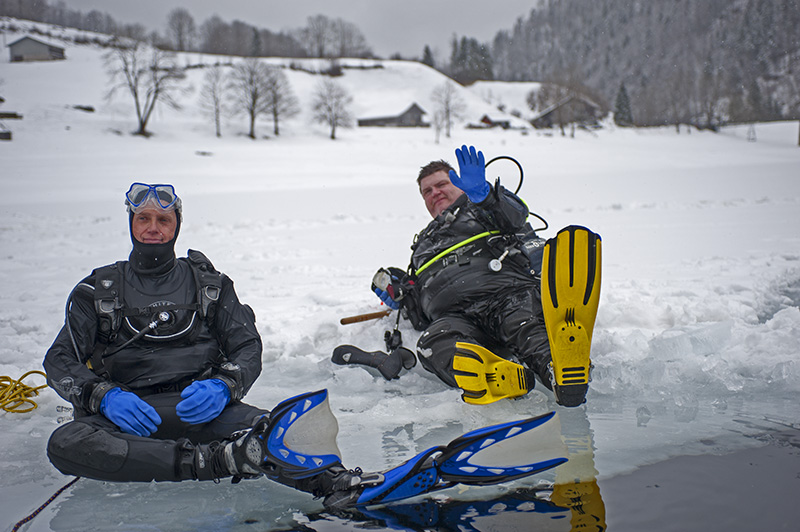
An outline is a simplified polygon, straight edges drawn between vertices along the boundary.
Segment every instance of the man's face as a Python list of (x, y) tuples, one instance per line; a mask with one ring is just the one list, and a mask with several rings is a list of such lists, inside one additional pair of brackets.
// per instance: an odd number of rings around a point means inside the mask
[(428, 211), (434, 219), (443, 211), (451, 205), (459, 197), (463, 194), (463, 191), (453, 185), (449, 177), (448, 173), (443, 170), (427, 176), (420, 180), (420, 191)]
[(145, 208), (134, 214), (132, 221), (132, 233), (135, 239), (140, 242), (146, 244), (158, 244), (168, 242), (174, 237), (177, 224), (177, 216), (174, 210), (165, 211), (160, 209), (152, 208)]

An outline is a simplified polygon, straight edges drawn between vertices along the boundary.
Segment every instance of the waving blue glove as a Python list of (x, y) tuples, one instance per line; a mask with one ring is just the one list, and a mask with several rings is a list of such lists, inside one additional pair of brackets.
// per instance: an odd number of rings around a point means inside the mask
[(176, 411), (182, 421), (192, 424), (201, 424), (216, 418), (230, 401), (231, 397), (229, 388), (224, 382), (218, 379), (209, 379), (194, 382), (185, 388), (181, 393), (182, 401), (177, 404)]
[(454, 186), (464, 191), (469, 199), (474, 203), (478, 203), (482, 201), (487, 197), (491, 190), (490, 184), (486, 181), (485, 174), (485, 162), (484, 155), (479, 150), (476, 154), (476, 150), (472, 145), (468, 149), (465, 145), (460, 149), (456, 149), (456, 154), (459, 166), (460, 177), (453, 169), (449, 173), (450, 179)]
[(145, 437), (155, 432), (162, 420), (154, 408), (134, 394), (116, 387), (107, 392), (100, 403), (100, 410), (103, 415), (118, 426), (121, 430), (127, 433)]

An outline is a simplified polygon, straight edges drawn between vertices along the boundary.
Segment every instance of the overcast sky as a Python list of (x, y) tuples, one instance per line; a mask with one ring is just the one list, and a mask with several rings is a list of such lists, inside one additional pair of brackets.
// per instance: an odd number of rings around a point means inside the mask
[(258, 27), (276, 31), (296, 29), (305, 25), (307, 17), (320, 14), (354, 23), (363, 33), (376, 55), (387, 57), (399, 51), (404, 57), (420, 57), (426, 43), (443, 59), (449, 56), (452, 35), (473, 37), (482, 42), (490, 42), (498, 31), (512, 28), (518, 18), (527, 16), (538, 0), (275, 0), (64, 0), (67, 7), (84, 11), (95, 9), (106, 12), (120, 23), (140, 23), (149, 29), (164, 34), (168, 12), (177, 7), (184, 7), (192, 14), (198, 26), (214, 14), (228, 22), (238, 19)]

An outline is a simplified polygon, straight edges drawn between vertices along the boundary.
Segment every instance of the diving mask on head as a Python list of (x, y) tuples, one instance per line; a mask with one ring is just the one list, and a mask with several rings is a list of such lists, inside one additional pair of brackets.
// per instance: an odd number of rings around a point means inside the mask
[(181, 200), (177, 195), (173, 186), (168, 184), (159, 184), (151, 185), (137, 182), (133, 183), (126, 194), (126, 202), (129, 212), (138, 212), (147, 207), (157, 208), (163, 210), (175, 210), (180, 217), (182, 208), (182, 204)]
[[(182, 215), (182, 203), (180, 198), (176, 195), (174, 187), (168, 184), (158, 184), (152, 185), (136, 182), (131, 185), (127, 193), (125, 202), (129, 215), (129, 226), (133, 248), (129, 260), (132, 267), (138, 273), (154, 274), (166, 272), (173, 266), (175, 261), (174, 246), (180, 230)], [(164, 212), (176, 211), (176, 224), (174, 234), (169, 241), (160, 243), (142, 243), (134, 236), (133, 229), (134, 215), (148, 208)]]

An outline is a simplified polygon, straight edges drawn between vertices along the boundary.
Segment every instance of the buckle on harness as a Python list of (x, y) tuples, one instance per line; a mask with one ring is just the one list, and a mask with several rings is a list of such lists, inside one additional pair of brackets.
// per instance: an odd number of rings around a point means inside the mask
[(205, 286), (203, 288), (206, 299), (207, 297), (211, 301), (215, 302), (218, 300), (221, 290), (221, 288), (217, 286)]

